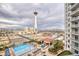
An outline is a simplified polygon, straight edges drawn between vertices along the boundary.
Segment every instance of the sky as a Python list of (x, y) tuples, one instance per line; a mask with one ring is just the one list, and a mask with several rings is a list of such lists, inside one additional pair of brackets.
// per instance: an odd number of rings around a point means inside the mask
[(38, 30), (39, 29), (57, 29), (55, 28), (60, 29), (64, 29), (64, 4), (62, 3), (0, 3), (0, 28), (19, 28), (30, 27), (34, 27), (34, 16), (33, 12), (36, 11), (38, 12), (37, 19)]

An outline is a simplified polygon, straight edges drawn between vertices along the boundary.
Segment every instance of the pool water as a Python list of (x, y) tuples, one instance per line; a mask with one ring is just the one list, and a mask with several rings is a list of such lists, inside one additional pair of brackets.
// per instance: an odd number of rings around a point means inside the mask
[(45, 46), (45, 44), (41, 44), (41, 48), (44, 48)]
[(9, 48), (6, 48), (5, 51), (5, 56), (10, 56)]
[(14, 52), (14, 53), (16, 56), (23, 55), (23, 54), (28, 52), (32, 50), (33, 49), (34, 49), (33, 45), (27, 44), (23, 44), (19, 45), (13, 48)]

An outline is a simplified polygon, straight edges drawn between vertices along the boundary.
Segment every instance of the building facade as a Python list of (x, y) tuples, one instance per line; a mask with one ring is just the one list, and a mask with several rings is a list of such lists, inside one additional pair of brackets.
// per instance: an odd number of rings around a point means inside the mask
[(79, 54), (79, 3), (66, 3), (65, 6), (65, 30), (66, 28), (65, 33), (65, 48), (66, 50), (70, 50), (71, 52), (75, 54)]

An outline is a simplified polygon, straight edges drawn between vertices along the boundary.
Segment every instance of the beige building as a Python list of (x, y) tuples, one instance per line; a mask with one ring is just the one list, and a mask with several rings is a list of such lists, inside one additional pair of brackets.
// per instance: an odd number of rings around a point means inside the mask
[[(5, 45), (11, 43), (20, 43), (26, 41), (25, 39), (19, 36), (19, 35), (26, 36), (30, 34), (30, 35), (35, 36), (31, 34), (34, 34), (34, 28), (30, 27), (31, 28), (26, 28), (19, 30), (7, 29), (0, 29), (0, 44), (4, 44)], [(33, 38), (33, 37), (32, 36), (32, 38)]]
[(25, 28), (24, 29), (19, 31), (19, 30), (15, 33), (19, 34), (24, 35), (30, 34), (34, 34), (34, 28), (31, 27), (27, 28), (29, 27)]
[(13, 33), (11, 30), (1, 29), (0, 30), (0, 46), (1, 44), (5, 45), (11, 43), (11, 42), (10, 38), (11, 40), (11, 36), (12, 38), (14, 34)]

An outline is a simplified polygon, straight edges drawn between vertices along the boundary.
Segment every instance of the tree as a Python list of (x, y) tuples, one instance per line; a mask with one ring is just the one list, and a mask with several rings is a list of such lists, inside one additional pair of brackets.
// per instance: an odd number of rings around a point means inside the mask
[(52, 47), (51, 47), (47, 50), (52, 53), (57, 54), (59, 50), (63, 50), (64, 46), (63, 42), (60, 40), (55, 40), (54, 45), (53, 43)]
[(56, 56), (63, 56), (72, 55), (72, 53), (70, 51), (66, 50), (63, 51), (59, 54)]
[(47, 50), (51, 53), (57, 54), (57, 49), (53, 48), (50, 48)]
[(62, 50), (64, 48), (64, 44), (61, 40), (57, 40), (55, 44), (54, 43), (54, 48), (60, 50)]
[(0, 51), (4, 50), (5, 48), (5, 47), (2, 43), (0, 46)]

